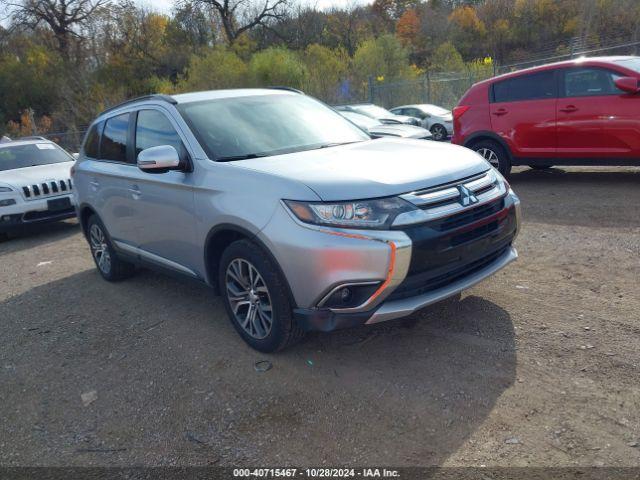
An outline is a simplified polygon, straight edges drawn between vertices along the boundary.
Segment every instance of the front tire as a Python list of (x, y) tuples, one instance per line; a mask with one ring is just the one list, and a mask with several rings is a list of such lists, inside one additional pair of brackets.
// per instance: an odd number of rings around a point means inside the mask
[(219, 288), (224, 300), (225, 309), (234, 327), (247, 344), (259, 351), (267, 353), (276, 352), (294, 344), (304, 336), (304, 332), (295, 321), (286, 283), (275, 264), (261, 247), (248, 240), (238, 240), (229, 245), (223, 253), (220, 263), (218, 275)]
[(508, 176), (511, 170), (511, 162), (508, 153), (501, 145), (494, 141), (490, 140), (483, 140), (472, 146), (473, 150), (477, 152), (504, 176)]
[(432, 135), (433, 140), (440, 141), (444, 141), (447, 137), (447, 131), (446, 129), (443, 125), (439, 124), (435, 124), (430, 128), (430, 133), (431, 131)]
[(121, 259), (115, 251), (108, 235), (105, 227), (96, 215), (92, 215), (87, 222), (87, 237), (93, 258), (97, 268), (102, 277), (106, 280), (112, 282), (120, 281), (130, 277), (135, 273), (135, 266), (132, 264)]

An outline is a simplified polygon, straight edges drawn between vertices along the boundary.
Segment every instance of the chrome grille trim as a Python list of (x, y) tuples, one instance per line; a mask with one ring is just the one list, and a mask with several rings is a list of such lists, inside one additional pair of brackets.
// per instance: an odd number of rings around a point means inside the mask
[[(426, 190), (408, 193), (400, 197), (416, 206), (421, 210), (399, 214), (393, 224), (396, 227), (430, 221), (456, 214), (468, 209), (474, 208), (495, 200), (507, 194), (507, 186), (492, 169), (478, 176), (460, 181), (456, 186), (447, 185), (438, 190)], [(463, 186), (475, 195), (477, 202), (464, 206), (460, 203), (461, 193), (458, 186)]]
[(38, 184), (25, 185), (21, 187), (23, 195), (26, 200), (33, 200), (61, 195), (70, 193), (72, 189), (71, 179), (60, 179), (37, 183)]

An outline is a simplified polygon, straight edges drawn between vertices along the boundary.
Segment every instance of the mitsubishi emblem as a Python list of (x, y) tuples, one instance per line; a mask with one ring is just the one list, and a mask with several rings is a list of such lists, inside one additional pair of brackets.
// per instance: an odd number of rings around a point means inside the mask
[(459, 202), (462, 206), (466, 207), (474, 204), (478, 202), (477, 198), (469, 189), (462, 185), (460, 185), (456, 188), (460, 191), (460, 197)]

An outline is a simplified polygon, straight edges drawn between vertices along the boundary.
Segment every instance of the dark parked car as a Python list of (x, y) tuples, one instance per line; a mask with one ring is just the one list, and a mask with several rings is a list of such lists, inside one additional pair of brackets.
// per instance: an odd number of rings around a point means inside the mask
[(528, 165), (534, 168), (548, 168), (554, 165), (640, 165), (640, 61), (640, 57), (619, 57), (584, 58), (537, 67), (500, 76), (475, 84), (463, 97), (454, 111), (454, 130), (453, 143), (466, 146), (478, 152), (504, 174), (509, 173), (512, 165)]

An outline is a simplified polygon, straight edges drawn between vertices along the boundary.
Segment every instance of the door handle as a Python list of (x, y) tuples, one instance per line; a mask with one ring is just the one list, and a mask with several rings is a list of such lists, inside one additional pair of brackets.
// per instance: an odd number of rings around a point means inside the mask
[(501, 108), (492, 113), (496, 116), (501, 116), (507, 114), (508, 112), (508, 110), (504, 108)]
[(570, 113), (577, 111), (579, 109), (575, 106), (573, 105), (569, 105), (565, 107), (560, 109), (561, 112)]

